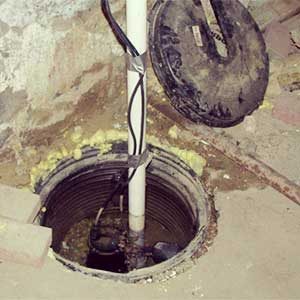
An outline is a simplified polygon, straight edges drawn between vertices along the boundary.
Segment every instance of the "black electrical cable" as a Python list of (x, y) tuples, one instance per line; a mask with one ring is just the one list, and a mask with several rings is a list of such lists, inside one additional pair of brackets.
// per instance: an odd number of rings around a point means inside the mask
[[(135, 87), (130, 98), (128, 109), (127, 117), (128, 125), (129, 129), (133, 139), (133, 154), (131, 155), (135, 155), (137, 154), (136, 149), (137, 151), (137, 143), (136, 138), (132, 124), (131, 120), (132, 108), (134, 99), (137, 92), (141, 84), (143, 84), (144, 75), (140, 75), (140, 78)], [(139, 146), (139, 151), (138, 153), (140, 156), (142, 148), (141, 150), (141, 148), (143, 143), (143, 138), (141, 135), (143, 134), (144, 128), (144, 114), (146, 113), (142, 113), (141, 124), (142, 122), (140, 139)], [(142, 85), (142, 94), (143, 92), (142, 100), (142, 108), (143, 110), (145, 105), (143, 104), (145, 101), (143, 100), (144, 96), (144, 88)]]
[(108, 0), (101, 0), (101, 4), (102, 10), (116, 37), (120, 43), (126, 53), (129, 49), (130, 54), (134, 57), (136, 57), (140, 55), (136, 48), (134, 46), (128, 38), (117, 22), (115, 20), (111, 13), (109, 2)]
[[(133, 91), (129, 101), (128, 111), (127, 118), (129, 130), (132, 136), (133, 142), (133, 151), (132, 155), (141, 155), (143, 150), (145, 122), (145, 101), (144, 78), (144, 74), (139, 74), (139, 79)], [(136, 57), (140, 55), (136, 48), (134, 46), (123, 31), (112, 15), (111, 12), (108, 0), (101, 0), (101, 8), (117, 39), (122, 46), (125, 52), (129, 52), (131, 56)], [(139, 148), (137, 153), (137, 142), (136, 137), (132, 123), (131, 118), (132, 109), (134, 100), (139, 88), (141, 89), (141, 122), (139, 144)], [(108, 204), (112, 201), (117, 192), (121, 189), (121, 194), (123, 192), (135, 175), (138, 167), (133, 169), (129, 177), (126, 181), (123, 181), (123, 178), (129, 170), (124, 171), (119, 181), (107, 199), (104, 204), (100, 209), (95, 220), (95, 226), (97, 226), (101, 215), (103, 211), (107, 208)]]
[[(101, 0), (101, 4), (102, 10), (110, 25), (117, 38), (121, 44), (125, 51), (129, 51), (132, 56), (135, 57), (140, 55), (136, 48), (134, 46), (123, 31), (112, 15), (111, 12), (108, 0)], [(141, 129), (140, 139), (139, 156), (142, 152), (142, 146), (144, 138), (144, 132), (145, 110), (145, 95), (142, 77), (145, 75), (141, 74), (140, 75), (140, 79), (138, 83), (137, 82), (138, 89), (139, 85), (141, 87), (142, 103), (142, 109), (141, 107), (142, 112)], [(129, 116), (129, 120), (131, 124), (129, 127), (133, 128), (131, 121), (130, 114), (128, 114)], [(132, 102), (134, 99), (134, 97), (131, 97)], [(133, 153), (134, 156), (138, 153)], [(131, 106), (132, 108), (132, 103)]]
[[(108, 0), (101, 0), (101, 4), (102, 10), (116, 37), (122, 46), (125, 52), (129, 51), (132, 56), (135, 57), (139, 56), (140, 54), (128, 38), (119, 25), (115, 20), (111, 13), (109, 2)], [(142, 114), (141, 123), (141, 130), (140, 137), (139, 150), (138, 154), (140, 155), (142, 152), (143, 143), (144, 139), (144, 133), (145, 111), (145, 95), (143, 83), (141, 79), (139, 85), (141, 88), (142, 100), (141, 111), (142, 109), (141, 116)], [(132, 104), (131, 100), (129, 104), (128, 119), (128, 124), (130, 132), (133, 138), (134, 149), (136, 149), (136, 138), (131, 121), (131, 114)], [(135, 150), (132, 155), (138, 155)], [(140, 79), (144, 75), (140, 74)], [(135, 98), (133, 97), (132, 101)]]
[(141, 105), (141, 119), (140, 136), (139, 154), (140, 156), (142, 153), (144, 140), (145, 136), (144, 137), (145, 133), (144, 131), (145, 129), (145, 121), (146, 107), (145, 98), (144, 83), (143, 78), (144, 80), (144, 73), (142, 76), (140, 73), (141, 89), (142, 98)]
[[(139, 56), (140, 54), (131, 42), (127, 37), (119, 25), (115, 20), (111, 13), (111, 12), (108, 0), (101, 0), (101, 4), (103, 12), (107, 19), (117, 38), (120, 42), (125, 52), (129, 50), (129, 51), (133, 57)], [(145, 103), (144, 99), (145, 97), (145, 93), (143, 85), (143, 81), (139, 85), (141, 86), (142, 100), (142, 104), (141, 111), (142, 109), (141, 128), (141, 133), (139, 147), (139, 156), (142, 152), (143, 144), (144, 137), (145, 119)], [(128, 124), (131, 135), (135, 140), (135, 135), (133, 129), (130, 117), (131, 110), (132, 106), (132, 101), (129, 105), (128, 118)], [(142, 75), (140, 73), (140, 81), (143, 80)], [(135, 150), (132, 155), (136, 155)]]
[[(137, 172), (137, 168), (134, 168), (132, 172), (127, 181), (123, 182), (121, 181), (124, 179), (121, 179), (125, 176), (125, 172), (127, 173), (127, 169), (121, 176), (120, 181), (118, 182), (116, 187), (104, 203), (103, 207), (102, 205), (103, 210), (105, 210), (110, 202), (111, 202), (114, 196), (118, 191), (120, 188), (121, 186), (121, 192), (123, 192), (123, 191), (130, 182), (136, 173)], [(140, 78), (140, 79), (135, 87), (131, 96), (130, 102), (128, 115), (130, 115), (130, 112), (132, 104), (139, 87), (141, 81), (142, 83), (143, 81), (144, 76), (143, 74)], [(144, 124), (143, 122), (142, 130), (144, 130)], [(140, 144), (140, 150), (138, 151), (141, 151), (141, 146)], [(137, 150), (134, 150), (134, 154), (136, 151)]]
[[(141, 155), (142, 153), (143, 144), (144, 140), (144, 133), (145, 113), (145, 97), (143, 81), (144, 79), (144, 75), (140, 74), (140, 76), (139, 80), (136, 85), (132, 93), (129, 105), (128, 112), (128, 124), (129, 128), (131, 127), (133, 131), (131, 119), (132, 107), (135, 96), (139, 88), (141, 88), (142, 97), (141, 113), (141, 122), (140, 135), (139, 146), (138, 155)], [(133, 150), (133, 155), (136, 155), (136, 148), (134, 152)]]

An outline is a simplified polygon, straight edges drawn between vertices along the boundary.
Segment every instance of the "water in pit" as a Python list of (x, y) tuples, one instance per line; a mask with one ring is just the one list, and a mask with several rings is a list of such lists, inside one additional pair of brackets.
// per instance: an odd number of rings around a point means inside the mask
[[(86, 218), (72, 226), (63, 239), (59, 252), (60, 255), (69, 260), (89, 268), (108, 271), (116, 273), (128, 273), (128, 268), (126, 264), (126, 258), (123, 252), (114, 255), (104, 256), (89, 252), (88, 239), (89, 234), (94, 218)], [(145, 240), (145, 246), (153, 247), (158, 242), (177, 243), (182, 248), (186, 247), (186, 242), (184, 241), (179, 242), (175, 235), (151, 217), (146, 219)], [(124, 218), (122, 222), (119, 214), (109, 214), (109, 216), (105, 216), (102, 221), (101, 225), (117, 229), (122, 232), (127, 225), (123, 226), (129, 221)], [(149, 267), (156, 264), (149, 255), (145, 267)]]

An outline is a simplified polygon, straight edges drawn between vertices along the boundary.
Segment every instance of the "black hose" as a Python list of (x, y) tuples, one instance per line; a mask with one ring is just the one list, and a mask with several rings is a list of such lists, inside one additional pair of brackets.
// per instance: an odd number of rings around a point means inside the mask
[(108, 0), (101, 0), (101, 4), (102, 10), (115, 35), (118, 40), (126, 53), (129, 49), (129, 51), (132, 56), (135, 57), (139, 56), (140, 54), (128, 38), (117, 22), (115, 20), (111, 13), (109, 2)]

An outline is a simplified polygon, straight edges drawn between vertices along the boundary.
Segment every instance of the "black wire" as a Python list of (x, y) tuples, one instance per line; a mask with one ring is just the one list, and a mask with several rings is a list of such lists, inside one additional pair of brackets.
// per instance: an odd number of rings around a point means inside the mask
[[(144, 74), (139, 74), (139, 79), (133, 91), (129, 102), (127, 118), (129, 130), (132, 136), (133, 142), (133, 155), (141, 155), (142, 153), (144, 140), (145, 118), (145, 101), (144, 78)], [(101, 4), (102, 10), (116, 37), (118, 41), (119, 41), (125, 52), (129, 52), (134, 58), (140, 55), (137, 50), (125, 34), (119, 25), (112, 16), (108, 0), (101, 0)], [(136, 137), (132, 123), (131, 116), (133, 104), (136, 94), (140, 88), (141, 90), (141, 121), (139, 145), (138, 154), (137, 151), (137, 142)], [(129, 170), (124, 171), (119, 181), (116, 186), (110, 194), (102, 207), (104, 211), (112, 200), (121, 187), (121, 194), (122, 194), (135, 175), (138, 167), (133, 169), (131, 174), (127, 180), (123, 182), (123, 178)]]
[[(129, 51), (133, 57), (139, 56), (140, 54), (128, 38), (115, 20), (111, 13), (109, 2), (108, 0), (102, 0), (101, 3), (102, 10), (110, 25), (116, 37), (123, 47), (124, 51)], [(131, 98), (129, 104), (128, 119), (127, 117), (129, 129), (133, 139), (134, 148), (133, 155), (141, 155), (143, 146), (144, 136), (145, 109), (145, 95), (143, 83), (141, 79), (142, 74), (140, 74), (140, 79), (138, 83), (138, 87), (141, 86), (142, 105), (141, 110), (142, 110), (141, 115), (142, 116), (141, 121), (141, 129), (140, 138), (139, 149), (138, 153), (136, 153), (137, 144), (136, 139), (131, 120), (131, 113), (134, 97)]]
[[(118, 191), (120, 187), (122, 187), (121, 194), (129, 183), (130, 183), (137, 171), (137, 168), (134, 168), (130, 176), (127, 181), (122, 183), (122, 179), (127, 171), (127, 170), (122, 174), (120, 180), (117, 184), (116, 188), (113, 190), (108, 198), (105, 202), (103, 206), (104, 210), (106, 209), (108, 205), (113, 199), (113, 198)], [(139, 80), (135, 87), (131, 96), (128, 112), (128, 118), (130, 118), (132, 106), (132, 104), (141, 82), (143, 83), (144, 75), (141, 75)], [(144, 130), (144, 118), (142, 116), (142, 122), (141, 120), (142, 126), (142, 130)], [(140, 143), (140, 149), (139, 151), (141, 155), (142, 143)], [(135, 148), (133, 152), (135, 156), (136, 150), (136, 145), (135, 143)], [(145, 105), (142, 105), (143, 110)], [(141, 130), (141, 135), (143, 135), (142, 131)], [(130, 123), (129, 129), (131, 125), (132, 126), (130, 122), (129, 125)], [(143, 116), (144, 114), (141, 115)], [(134, 137), (136, 140), (135, 136)]]
[(132, 56), (136, 57), (140, 55), (136, 48), (134, 46), (128, 38), (117, 22), (115, 20), (111, 13), (109, 2), (108, 0), (101, 0), (101, 4), (102, 10), (112, 29), (115, 34), (116, 37), (122, 46), (125, 52), (129, 51), (130, 52)]
[(140, 73), (141, 89), (142, 96), (141, 105), (141, 118), (140, 135), (139, 153), (140, 156), (142, 154), (144, 139), (145, 120), (145, 100), (144, 82), (143, 80), (144, 78), (144, 73), (142, 76)]
[[(122, 178), (127, 174), (128, 170), (127, 170), (122, 173), (120, 181), (117, 184), (117, 185), (110, 194), (106, 201), (105, 200), (103, 207), (102, 205), (103, 211), (104, 211), (117, 193), (120, 189), (120, 194), (122, 194), (135, 175), (137, 171), (137, 168), (134, 168), (130, 176), (126, 181), (122, 182)], [(97, 225), (96, 223), (95, 225)]]
[[(142, 100), (142, 111), (144, 111), (145, 107), (145, 102), (143, 99), (145, 97), (144, 94), (144, 89), (143, 85), (144, 75), (142, 75), (141, 73), (140, 78), (135, 87), (132, 93), (129, 103), (128, 112), (128, 117), (127, 115), (129, 129), (133, 137), (134, 140), (135, 138), (134, 144), (133, 155), (137, 155), (136, 151), (137, 145), (136, 140), (136, 136), (135, 136), (131, 120), (132, 108), (133, 102), (136, 94), (141, 85), (142, 85), (142, 94), (143, 92)], [(145, 114), (146, 113), (142, 112), (141, 125), (140, 140), (139, 145), (139, 149), (138, 153), (140, 156), (142, 153), (144, 130), (144, 116)]]
[[(101, 0), (101, 4), (102, 10), (116, 37), (121, 44), (125, 51), (130, 51), (131, 55), (135, 57), (140, 55), (138, 51), (131, 42), (123, 31), (119, 25), (115, 20), (111, 13), (109, 2), (108, 0)], [(141, 80), (141, 76), (145, 76), (141, 74), (140, 75), (140, 79), (137, 85), (141, 87), (142, 105), (142, 111), (141, 130), (140, 139), (139, 152), (139, 156), (142, 152), (142, 147), (144, 139), (144, 132), (145, 110), (145, 94), (144, 90), (143, 81)], [(132, 130), (133, 128), (130, 115), (131, 114), (127, 114), (129, 115), (128, 122), (129, 120), (129, 126)], [(132, 102), (134, 98), (135, 97), (132, 97)], [(137, 153), (133, 153), (134, 156)], [(132, 103), (131, 106), (132, 108)]]

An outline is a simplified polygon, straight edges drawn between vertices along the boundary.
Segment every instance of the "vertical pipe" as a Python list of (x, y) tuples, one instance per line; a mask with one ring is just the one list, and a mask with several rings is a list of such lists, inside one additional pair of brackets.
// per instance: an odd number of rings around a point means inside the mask
[[(145, 165), (139, 167), (135, 175), (129, 185), (129, 226), (131, 235), (137, 237), (136, 242), (138, 246), (143, 247), (144, 243), (145, 211), (145, 198), (146, 174)], [(141, 55), (147, 51), (147, 0), (127, 0), (126, 4), (127, 26), (127, 36)], [(141, 114), (141, 91), (139, 90), (135, 97), (131, 116), (133, 128), (137, 139), (137, 149), (139, 149), (142, 112)], [(127, 74), (128, 96), (128, 102), (136, 85), (140, 78), (138, 73), (128, 70)], [(131, 156), (133, 149), (133, 140), (129, 131), (128, 151)], [(143, 259), (142, 259), (137, 264), (137, 268), (142, 267)], [(145, 96), (146, 94), (146, 74), (144, 80)], [(146, 147), (145, 138), (142, 146), (143, 152)], [(146, 118), (145, 116), (144, 131), (146, 131)]]

